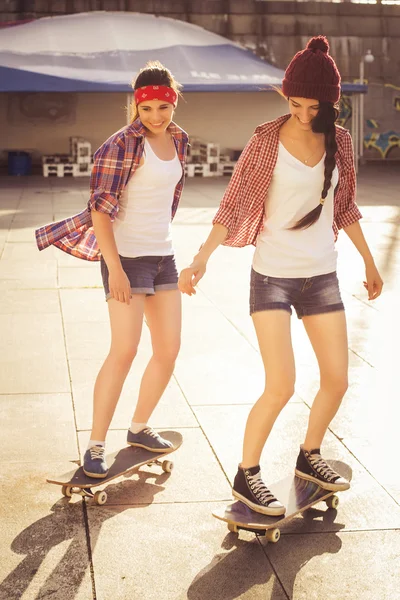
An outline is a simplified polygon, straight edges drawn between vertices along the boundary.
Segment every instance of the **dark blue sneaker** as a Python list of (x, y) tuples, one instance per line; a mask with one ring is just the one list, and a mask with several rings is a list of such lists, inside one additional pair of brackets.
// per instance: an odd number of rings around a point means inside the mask
[(105, 447), (98, 445), (92, 447), (85, 452), (83, 463), (83, 470), (86, 475), (95, 478), (103, 478), (107, 476), (109, 469), (107, 466), (105, 459)]
[(320, 448), (307, 451), (300, 445), (300, 452), (298, 456), (295, 472), (297, 477), (317, 483), (322, 488), (331, 491), (342, 491), (350, 488), (350, 483), (331, 468), (330, 465), (321, 457)]
[(127, 443), (132, 446), (144, 448), (152, 452), (160, 453), (165, 452), (169, 452), (173, 448), (173, 444), (167, 440), (163, 439), (160, 435), (151, 428), (147, 427), (135, 435), (129, 428), (127, 436)]

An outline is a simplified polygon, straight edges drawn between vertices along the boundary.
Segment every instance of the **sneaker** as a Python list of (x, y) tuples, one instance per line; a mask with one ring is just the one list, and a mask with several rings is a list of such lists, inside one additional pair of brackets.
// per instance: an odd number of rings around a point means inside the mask
[(127, 438), (127, 443), (132, 446), (139, 447), (146, 449), (152, 452), (160, 453), (165, 452), (169, 452), (173, 448), (173, 444), (169, 441), (163, 438), (155, 431), (151, 428), (147, 427), (135, 435), (129, 428)]
[(233, 496), (245, 504), (250, 508), (255, 511), (262, 514), (274, 516), (284, 515), (286, 509), (274, 496), (261, 479), (261, 473), (259, 465), (257, 466), (245, 469), (239, 466), (238, 471), (235, 478), (232, 492)]
[(316, 482), (322, 488), (331, 491), (342, 491), (350, 488), (350, 483), (331, 468), (327, 462), (321, 457), (320, 449), (314, 449), (310, 451), (304, 450), (301, 445), (296, 465), (295, 474), (300, 478)]
[(83, 470), (86, 475), (95, 478), (103, 478), (107, 476), (109, 469), (106, 463), (105, 458), (105, 447), (97, 445), (88, 449), (85, 453), (83, 463)]

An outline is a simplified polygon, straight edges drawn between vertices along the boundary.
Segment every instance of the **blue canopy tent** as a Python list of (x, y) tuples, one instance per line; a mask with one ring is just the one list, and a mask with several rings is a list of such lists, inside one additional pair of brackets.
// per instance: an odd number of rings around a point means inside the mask
[[(171, 70), (183, 86), (184, 92), (267, 91), (281, 83), (284, 72), (260, 59), (250, 51), (231, 41), (195, 25), (174, 19), (146, 14), (126, 12), (91, 12), (44, 18), (0, 30), (0, 92), (129, 92), (131, 79), (148, 60), (160, 59)], [(352, 83), (342, 83), (343, 92), (359, 95), (366, 92), (366, 86)], [(360, 134), (359, 127), (353, 127), (355, 138)], [(355, 102), (353, 111), (357, 112), (358, 102)]]

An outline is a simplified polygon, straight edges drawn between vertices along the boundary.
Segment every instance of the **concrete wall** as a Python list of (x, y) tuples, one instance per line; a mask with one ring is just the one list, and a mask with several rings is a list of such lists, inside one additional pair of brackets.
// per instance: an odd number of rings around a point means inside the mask
[(9, 21), (96, 10), (129, 11), (148, 13), (184, 20), (239, 42), (278, 67), (285, 68), (294, 53), (303, 48), (309, 37), (322, 33), (329, 37), (333, 54), (345, 79), (352, 80), (358, 76), (360, 58), (369, 47), (375, 56), (375, 61), (368, 69), (366, 76), (375, 81), (400, 85), (400, 5), (362, 4), (347, 2), (303, 2), (275, 0), (122, 0), (0, 0), (1, 21)]
[[(348, 2), (315, 2), (236, 0), (56, 0), (0, 0), (0, 20), (13, 21), (67, 13), (75, 13), (95, 10), (134, 11), (166, 16), (187, 21), (239, 42), (278, 67), (285, 68), (294, 54), (305, 45), (310, 36), (323, 33), (329, 37), (331, 51), (346, 82), (358, 79), (360, 59), (370, 48), (375, 58), (374, 63), (365, 65), (365, 76), (371, 86), (365, 101), (365, 118), (374, 120), (378, 126), (374, 129), (366, 128), (366, 134), (380, 135), (381, 139), (371, 144), (367, 154), (368, 158), (398, 158), (400, 154), (400, 5), (371, 5)], [(58, 123), (42, 120), (19, 123), (16, 109), (10, 110), (5, 97), (0, 95), (0, 124), (2, 128), (1, 148), (35, 148), (37, 152), (65, 152), (69, 135), (85, 135), (96, 146), (124, 123), (123, 108), (127, 102), (123, 95), (76, 94), (74, 117)], [(187, 94), (187, 105), (182, 104), (176, 118), (190, 133), (230, 147), (242, 147), (255, 124), (274, 117), (285, 110), (282, 101), (270, 94), (264, 95), (258, 94), (230, 96), (227, 102), (225, 94)], [(390, 135), (391, 152), (380, 149), (386, 148)]]
[[(125, 94), (80, 93), (71, 95), (69, 110), (65, 110), (58, 120), (54, 118), (53, 110), (47, 119), (43, 110), (41, 118), (31, 118), (20, 110), (20, 101), (33, 101), (32, 97), (27, 99), (24, 94), (0, 94), (0, 129), (2, 133), (0, 140), (1, 162), (5, 163), (7, 150), (26, 150), (32, 152), (34, 161), (39, 163), (41, 154), (69, 153), (69, 136), (82, 136), (90, 141), (94, 150), (110, 135), (126, 124), (126, 112), (127, 98)], [(242, 149), (257, 125), (263, 122), (274, 118), (286, 111), (286, 102), (277, 94), (273, 92), (257, 93), (187, 93), (177, 108), (175, 121), (192, 136), (199, 137), (207, 141), (220, 143), (222, 148)], [(42, 104), (46, 95), (40, 95)], [(61, 93), (53, 96), (63, 96)]]

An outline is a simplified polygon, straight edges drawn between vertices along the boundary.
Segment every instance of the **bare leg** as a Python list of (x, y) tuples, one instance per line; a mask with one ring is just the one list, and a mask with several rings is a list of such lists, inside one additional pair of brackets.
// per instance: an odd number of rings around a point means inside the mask
[(93, 425), (90, 439), (104, 441), (122, 390), (123, 385), (131, 366), (133, 360), (136, 355), (142, 329), (144, 305), (145, 296), (141, 294), (133, 296), (129, 305), (110, 298), (108, 305), (112, 335), (110, 351), (97, 377), (94, 390)]
[(151, 335), (153, 354), (143, 375), (139, 392), (139, 396), (133, 419), (136, 423), (147, 423), (159, 401), (172, 375), (180, 347), (181, 327), (181, 293), (177, 290), (162, 290), (156, 292), (155, 296), (147, 297), (145, 301), (145, 316)]
[(247, 420), (243, 446), (243, 458), (241, 466), (245, 468), (258, 465), (264, 445), (280, 412), (294, 393), (295, 368), (290, 329), (290, 313), (283, 310), (269, 310), (253, 313), (253, 320), (264, 365), (266, 376), (265, 390), (252, 409)]
[(348, 346), (346, 321), (344, 311), (338, 311), (303, 318), (303, 322), (317, 358), (320, 371), (320, 388), (314, 400), (310, 414), (307, 433), (303, 447), (307, 450), (320, 448), (328, 427), (337, 412), (348, 386)]

